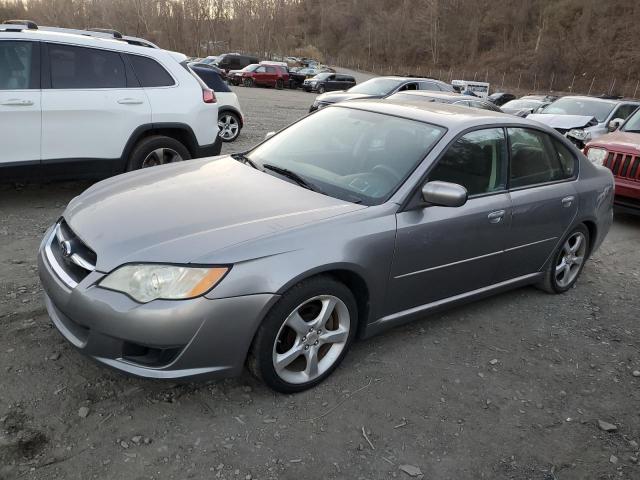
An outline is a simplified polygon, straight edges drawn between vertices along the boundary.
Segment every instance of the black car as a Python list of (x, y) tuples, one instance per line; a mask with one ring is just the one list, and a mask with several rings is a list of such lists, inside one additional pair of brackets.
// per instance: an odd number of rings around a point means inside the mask
[(237, 54), (224, 54), (219, 56), (214, 65), (227, 72), (230, 70), (240, 70), (251, 64), (258, 64), (259, 60), (257, 57)]
[(496, 105), (501, 106), (510, 101), (515, 99), (517, 97), (514, 95), (509, 93), (499, 92), (495, 92), (487, 97), (487, 100)]
[(412, 77), (390, 76), (383, 77), (375, 77), (351, 88), (344, 92), (327, 93), (319, 95), (315, 100), (309, 111), (312, 112), (331, 104), (346, 100), (360, 98), (384, 98), (401, 91), (422, 90), (454, 93), (453, 86), (435, 79)]
[(303, 90), (310, 92), (316, 91), (321, 94), (331, 91), (346, 90), (355, 86), (357, 82), (353, 76), (329, 72), (324, 72), (319, 74), (318, 74), (310, 79), (305, 80), (302, 86)]
[(306, 79), (306, 75), (299, 73), (296, 71), (288, 68), (289, 78), (289, 88), (293, 89), (302, 88), (304, 83)]
[(216, 73), (224, 80), (226, 80), (226, 72), (212, 64), (208, 63), (196, 62), (190, 62), (189, 65), (192, 69), (198, 67), (196, 68), (203, 69), (208, 69)]
[(404, 91), (395, 94), (389, 97), (391, 99), (400, 99), (406, 101), (421, 101), (452, 104), (498, 112), (502, 112), (502, 110), (492, 102), (480, 98), (472, 97), (467, 95), (454, 93), (443, 93), (428, 91)]

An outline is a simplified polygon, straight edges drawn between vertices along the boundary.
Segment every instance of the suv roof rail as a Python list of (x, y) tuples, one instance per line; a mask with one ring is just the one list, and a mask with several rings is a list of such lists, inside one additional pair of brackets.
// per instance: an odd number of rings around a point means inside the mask
[(114, 36), (112, 37), (118, 39), (123, 39), (123, 34), (118, 31), (114, 29), (98, 28), (88, 28), (87, 31), (91, 32), (95, 32), (107, 34)]
[(4, 22), (4, 25), (13, 25), (22, 27), (26, 27), (26, 29), (38, 30), (38, 25), (34, 22), (29, 20), (17, 19), (18, 20), (14, 19), (12, 20), (8, 20)]

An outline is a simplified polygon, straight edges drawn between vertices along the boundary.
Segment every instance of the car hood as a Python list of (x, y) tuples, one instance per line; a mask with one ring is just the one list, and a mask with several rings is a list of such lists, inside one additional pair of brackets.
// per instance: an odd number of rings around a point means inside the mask
[(576, 128), (582, 128), (597, 125), (597, 120), (592, 116), (571, 115), (551, 114), (532, 114), (527, 116), (528, 119), (537, 121), (553, 128), (566, 130)]
[[(72, 201), (63, 216), (71, 228), (97, 255), (97, 271), (108, 272), (120, 265), (131, 262), (200, 263), (214, 253), (231, 246), (253, 241), (307, 224), (320, 221), (366, 207), (346, 202), (311, 191), (243, 164), (229, 157), (222, 157), (218, 159), (196, 160), (151, 168), (114, 177), (94, 185)], [(241, 249), (246, 260), (252, 258), (252, 248)]]
[(335, 92), (327, 93), (316, 96), (316, 102), (335, 103), (347, 100), (353, 99), (372, 98), (373, 96), (368, 94), (352, 93), (345, 91), (339, 91)]
[(596, 146), (600, 146), (614, 151), (619, 149), (628, 152), (634, 152), (635, 155), (640, 149), (640, 133), (626, 132), (618, 130), (612, 133), (610, 133), (599, 138), (591, 145)]

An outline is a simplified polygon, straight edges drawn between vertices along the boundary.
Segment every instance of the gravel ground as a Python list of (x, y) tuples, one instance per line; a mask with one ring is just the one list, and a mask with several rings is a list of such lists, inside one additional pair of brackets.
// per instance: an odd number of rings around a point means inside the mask
[[(0, 187), (0, 478), (75, 479), (103, 478), (118, 479), (380, 479), (384, 478), (467, 479), (537, 479), (541, 480), (639, 478), (638, 453), (640, 438), (640, 301), (640, 218), (619, 215), (605, 243), (587, 266), (577, 287), (562, 296), (550, 296), (532, 288), (524, 288), (425, 319), (357, 344), (337, 372), (317, 389), (293, 396), (272, 393), (249, 375), (216, 383), (180, 384), (129, 378), (94, 364), (71, 348), (52, 326), (46, 314), (36, 273), (35, 254), (44, 230), (59, 216), (67, 202), (89, 185), (87, 181)], [(240, 151), (260, 141), (268, 130), (277, 130), (304, 114), (315, 96), (301, 92), (237, 88), (248, 122), (238, 142), (224, 147), (225, 152)]]

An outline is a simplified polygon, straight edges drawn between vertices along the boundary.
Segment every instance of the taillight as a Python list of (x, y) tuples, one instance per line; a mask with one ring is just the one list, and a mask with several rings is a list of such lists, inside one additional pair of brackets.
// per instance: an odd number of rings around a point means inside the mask
[(214, 91), (210, 89), (204, 89), (204, 87), (202, 91), (203, 93), (203, 102), (209, 104), (216, 103), (217, 101)]

